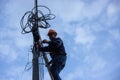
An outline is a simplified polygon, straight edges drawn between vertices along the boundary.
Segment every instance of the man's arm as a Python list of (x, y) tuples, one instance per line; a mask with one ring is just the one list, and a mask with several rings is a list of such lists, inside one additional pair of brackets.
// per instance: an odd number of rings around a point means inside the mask
[(51, 46), (48, 46), (44, 47), (40, 47), (39, 50), (45, 52), (51, 52), (52, 51), (50, 47)]
[(49, 45), (45, 47), (40, 47), (40, 51), (49, 52), (57, 51), (55, 50), (58, 49), (62, 44), (62, 40), (58, 38), (59, 39), (57, 39), (53, 41), (49, 41), (45, 40), (44, 43), (48, 43)]

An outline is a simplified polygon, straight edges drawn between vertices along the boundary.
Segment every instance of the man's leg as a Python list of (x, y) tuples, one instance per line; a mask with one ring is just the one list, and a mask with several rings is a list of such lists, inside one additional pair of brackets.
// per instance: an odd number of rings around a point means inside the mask
[(57, 65), (59, 66), (58, 69), (59, 67), (58, 72), (59, 74), (63, 69), (64, 68), (66, 63), (66, 58), (68, 57), (64, 56), (61, 56), (59, 60), (59, 64)]
[(55, 79), (56, 80), (61, 80), (60, 76), (59, 75), (59, 74), (64, 67), (66, 62), (66, 56), (56, 56), (52, 61), (51, 71), (52, 71), (53, 76)]
[(52, 65), (51, 67), (51, 71), (53, 76), (55, 80), (61, 80), (61, 79), (58, 72), (57, 68), (56, 68)]

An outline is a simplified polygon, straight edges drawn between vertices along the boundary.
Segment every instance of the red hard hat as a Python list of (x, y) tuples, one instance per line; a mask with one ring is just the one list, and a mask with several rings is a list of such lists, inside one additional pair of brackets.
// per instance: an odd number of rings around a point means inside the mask
[(49, 30), (47, 35), (50, 36), (52, 34), (58, 35), (57, 34), (57, 32), (55, 30), (51, 29)]

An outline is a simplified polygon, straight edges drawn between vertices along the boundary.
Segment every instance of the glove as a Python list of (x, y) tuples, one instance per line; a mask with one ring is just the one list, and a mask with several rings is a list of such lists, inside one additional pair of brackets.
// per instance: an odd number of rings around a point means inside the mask
[(41, 42), (44, 43), (48, 43), (49, 41), (45, 39)]

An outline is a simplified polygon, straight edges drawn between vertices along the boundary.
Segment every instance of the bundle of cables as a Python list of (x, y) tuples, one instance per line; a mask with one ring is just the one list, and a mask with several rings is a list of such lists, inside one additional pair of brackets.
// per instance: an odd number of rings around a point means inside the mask
[(20, 22), (20, 23), (22, 30), (22, 34), (29, 33), (31, 32), (33, 27), (34, 27), (36, 20), (37, 19), (38, 25), (37, 27), (42, 28), (44, 28), (45, 29), (50, 27), (50, 23), (49, 25), (48, 20), (51, 20), (55, 18), (56, 16), (53, 14), (51, 14), (51, 11), (48, 7), (40, 5), (36, 8), (38, 8), (42, 8), (47, 11), (47, 14), (46, 11), (44, 14), (42, 10), (43, 9), (40, 10), (38, 9), (37, 17), (36, 16), (35, 11), (34, 13), (35, 9), (34, 7), (31, 11), (27, 11), (22, 18)]

